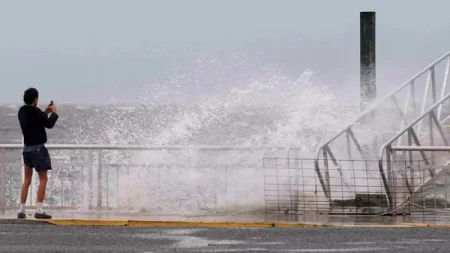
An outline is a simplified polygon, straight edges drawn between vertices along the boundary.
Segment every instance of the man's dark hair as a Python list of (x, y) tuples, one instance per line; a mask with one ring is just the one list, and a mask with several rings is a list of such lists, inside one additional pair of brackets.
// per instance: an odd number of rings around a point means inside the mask
[(38, 97), (38, 93), (37, 89), (33, 88), (28, 88), (30, 89), (25, 90), (23, 99), (25, 104), (27, 105), (31, 105)]

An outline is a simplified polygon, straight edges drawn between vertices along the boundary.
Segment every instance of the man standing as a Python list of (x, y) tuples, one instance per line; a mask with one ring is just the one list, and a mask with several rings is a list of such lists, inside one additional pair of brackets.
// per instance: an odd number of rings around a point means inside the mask
[(20, 209), (18, 214), (18, 218), (26, 218), (25, 209), (25, 205), (27, 198), (29, 187), (31, 183), (34, 168), (38, 174), (39, 178), (39, 187), (37, 193), (37, 209), (34, 217), (37, 219), (51, 219), (52, 215), (46, 214), (43, 210), (43, 206), (48, 178), (47, 171), (52, 169), (50, 156), (45, 144), (47, 140), (46, 128), (51, 129), (55, 124), (58, 118), (56, 105), (50, 104), (43, 113), (37, 106), (38, 102), (38, 91), (34, 88), (29, 88), (24, 93), (23, 101), (26, 104), (19, 109), (18, 116), (24, 140), (24, 146), (22, 155), (24, 163), (24, 179), (21, 191), (21, 200)]

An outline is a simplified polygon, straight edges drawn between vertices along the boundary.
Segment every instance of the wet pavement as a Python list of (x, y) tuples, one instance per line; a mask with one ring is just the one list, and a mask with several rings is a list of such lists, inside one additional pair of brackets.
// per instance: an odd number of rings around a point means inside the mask
[[(160, 252), (353, 252), (371, 252), (375, 253), (390, 252), (421, 252), (446, 253), (450, 247), (450, 226), (434, 228), (391, 226), (411, 223), (450, 224), (450, 216), (420, 214), (404, 216), (376, 216), (300, 215), (274, 215), (246, 214), (222, 215), (204, 214), (178, 215), (113, 212), (83, 212), (61, 211), (52, 213), (55, 219), (82, 219), (164, 221), (246, 222), (300, 223), (334, 225), (338, 226), (287, 228), (268, 227), (264, 228), (240, 228), (172, 227), (82, 226), (57, 226), (34, 220), (17, 220), (15, 212), (9, 212), (0, 217), (0, 252), (137, 252), (141, 253)], [(382, 227), (377, 227), (372, 225), (390, 225)], [(31, 218), (33, 212), (28, 212)], [(351, 225), (362, 225), (357, 227)]]
[(223, 229), (219, 228), (147, 228), (125, 227), (62, 227), (42, 224), (34, 225), (9, 225), (5, 224), (0, 226), (0, 252), (91, 252), (137, 252), (141, 253), (160, 252), (320, 252), (370, 252), (374, 253), (395, 252), (405, 253), (420, 252), (447, 253), (450, 246), (450, 230), (442, 228), (388, 228), (358, 227), (349, 228), (345, 227), (303, 228), (234, 228)]
[[(69, 211), (55, 211), (51, 213), (54, 219), (84, 219), (117, 220), (163, 221), (187, 221), (210, 222), (262, 222), (285, 223), (320, 224), (325, 225), (395, 225), (407, 223), (413, 223), (446, 224), (450, 224), (450, 216), (443, 213), (433, 215), (420, 213), (402, 216), (354, 215), (304, 215), (282, 214), (169, 214), (153, 214), (138, 212), (91, 212)], [(16, 212), (7, 212), (6, 214), (0, 215), (0, 219), (16, 219)], [(31, 210), (26, 213), (31, 220), (34, 214)]]

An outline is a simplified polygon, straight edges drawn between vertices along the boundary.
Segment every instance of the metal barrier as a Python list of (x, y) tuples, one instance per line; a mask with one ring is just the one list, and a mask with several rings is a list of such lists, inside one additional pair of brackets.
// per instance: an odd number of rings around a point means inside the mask
[[(377, 153), (382, 143), (386, 142), (394, 135), (400, 131), (410, 122), (420, 115), (424, 113), (437, 102), (439, 96), (442, 98), (449, 94), (447, 90), (448, 77), (450, 68), (450, 51), (442, 56), (390, 93), (383, 99), (375, 103), (371, 106), (359, 117), (354, 122), (338, 133), (318, 148), (315, 160), (315, 169), (322, 189), (327, 199), (331, 201), (330, 193), (332, 190), (329, 184), (329, 170), (332, 165), (339, 169), (338, 160), (349, 160), (358, 159), (365, 160), (378, 159), (373, 154)], [(439, 120), (443, 112), (442, 107), (439, 107), (436, 115)], [(421, 82), (426, 77), (425, 86), (418, 86), (417, 83)], [(440, 71), (444, 72), (439, 81), (436, 72)], [(403, 140), (401, 137), (396, 140), (400, 146)], [(422, 99), (417, 104), (417, 96), (422, 96)], [(438, 82), (443, 82), (439, 90), (437, 86)], [(404, 106), (400, 106), (399, 100), (403, 100)], [(421, 133), (421, 125), (417, 131)], [(445, 67), (441, 63), (445, 61)]]
[(264, 158), (263, 165), (264, 169), (266, 213), (273, 214), (281, 213), (306, 215), (311, 214), (334, 214), (373, 215), (378, 216), (389, 215), (431, 214), (449, 212), (448, 207), (450, 206), (448, 189), (450, 189), (450, 166), (437, 166), (433, 168), (443, 170), (442, 176), (445, 183), (439, 187), (432, 185), (424, 187), (413, 196), (409, 193), (411, 188), (416, 188), (427, 181), (427, 172), (429, 168), (423, 160), (405, 161), (399, 160), (391, 161), (390, 167), (393, 171), (386, 171), (385, 174), (396, 173), (407, 174), (415, 179), (412, 181), (404, 181), (405, 177), (397, 177), (394, 186), (390, 188), (392, 193), (400, 199), (407, 200), (394, 208), (390, 208), (382, 177), (383, 174), (379, 173), (377, 160), (337, 160), (342, 169), (336, 169), (330, 170), (331, 202), (320, 190), (320, 183), (314, 168), (315, 159), (275, 158)]
[[(400, 205), (406, 200), (402, 198), (398, 204), (397, 198), (390, 188), (394, 187), (393, 179), (395, 175), (384, 174), (385, 163), (387, 171), (391, 171), (391, 163), (399, 153), (410, 163), (414, 159), (420, 158), (424, 161), (424, 165), (428, 166), (428, 177), (421, 185), (417, 185), (417, 188), (410, 188), (408, 193), (413, 195), (417, 192), (422, 192), (421, 188), (426, 186), (431, 183), (435, 182), (440, 176), (440, 171), (435, 168), (435, 164), (442, 164), (446, 165), (450, 163), (449, 131), (442, 126), (450, 119), (450, 115), (441, 120), (442, 105), (446, 102), (450, 101), (450, 94), (448, 94), (434, 104), (426, 111), (393, 137), (381, 146), (379, 156), (379, 167), (380, 173), (384, 176), (383, 180), (386, 186), (386, 190), (389, 199), (393, 207)], [(394, 146), (392, 145), (404, 136), (407, 140), (407, 145), (399, 146), (401, 145)], [(409, 183), (415, 179), (409, 178), (404, 179)], [(425, 128), (427, 134), (420, 135)], [(436, 134), (441, 138), (436, 139)], [(414, 153), (416, 150), (419, 154)]]
[[(265, 155), (276, 155), (289, 157), (289, 153), (296, 152), (289, 148), (277, 147), (242, 147), (220, 146), (121, 146), (99, 145), (47, 145), (52, 157), (53, 171), (50, 172), (46, 203), (50, 209), (101, 210), (169, 212), (221, 212), (232, 211), (243, 212), (264, 210), (263, 179), (261, 160)], [(22, 167), (21, 156), (22, 145), (0, 145), (0, 211), (15, 209), (19, 203)], [(37, 182), (33, 181), (26, 206), (34, 207)]]

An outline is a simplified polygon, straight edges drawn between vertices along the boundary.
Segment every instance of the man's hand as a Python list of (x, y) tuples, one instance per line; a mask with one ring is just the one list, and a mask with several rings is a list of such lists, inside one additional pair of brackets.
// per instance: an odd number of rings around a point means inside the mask
[(57, 108), (55, 104), (52, 105), (47, 107), (45, 111), (46, 113), (50, 113), (51, 112), (55, 113), (57, 112)]

